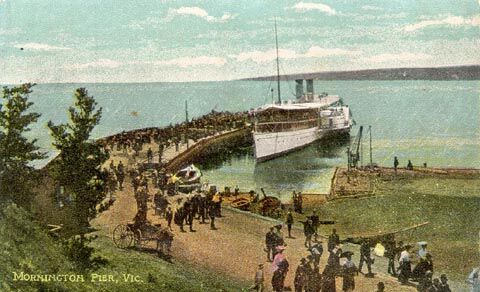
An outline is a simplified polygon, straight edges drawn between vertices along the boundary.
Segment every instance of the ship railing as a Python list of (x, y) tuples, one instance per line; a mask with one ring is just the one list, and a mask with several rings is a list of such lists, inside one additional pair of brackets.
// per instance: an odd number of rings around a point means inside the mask
[(275, 124), (285, 124), (298, 123), (307, 122), (316, 121), (318, 120), (314, 118), (312, 119), (299, 120), (285, 121), (267, 122), (260, 122), (256, 124), (258, 125)]
[(283, 122), (276, 122), (260, 123), (255, 126), (255, 132), (261, 133), (284, 132), (307, 129), (312, 128), (317, 126), (318, 120), (316, 119), (310, 119), (306, 120), (299, 121)]

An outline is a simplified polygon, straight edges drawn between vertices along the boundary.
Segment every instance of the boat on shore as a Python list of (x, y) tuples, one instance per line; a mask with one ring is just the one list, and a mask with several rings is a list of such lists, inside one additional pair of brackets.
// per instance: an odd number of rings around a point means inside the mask
[(349, 133), (352, 124), (352, 120), (350, 110), (348, 106), (344, 106), (339, 96), (326, 93), (315, 95), (313, 83), (313, 79), (306, 79), (306, 92), (304, 93), (303, 79), (296, 79), (296, 100), (286, 100), (282, 101), (280, 90), (279, 62), (278, 51), (278, 43), (275, 23), (275, 31), (277, 55), (277, 88), (278, 98), (277, 102), (265, 105), (258, 108), (253, 111), (254, 124), (253, 133), (255, 153), (255, 158), (257, 162), (265, 161), (304, 147), (323, 137), (328, 133), (335, 132), (340, 132)]

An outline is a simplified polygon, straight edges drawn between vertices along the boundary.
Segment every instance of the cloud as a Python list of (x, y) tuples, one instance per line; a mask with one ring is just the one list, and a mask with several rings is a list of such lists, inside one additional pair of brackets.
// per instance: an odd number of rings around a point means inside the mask
[(403, 30), (407, 32), (412, 32), (418, 30), (423, 29), (430, 26), (439, 26), (443, 25), (454, 26), (480, 26), (480, 15), (477, 15), (470, 18), (466, 18), (459, 16), (454, 16), (450, 15), (445, 18), (434, 20), (424, 20), (417, 23), (404, 26)]
[(92, 62), (77, 64), (65, 65), (66, 69), (74, 70), (78, 70), (90, 68), (110, 68), (108, 69), (117, 68), (124, 64), (113, 60), (107, 59), (99, 59), (99, 60)]
[(387, 53), (375, 55), (365, 59), (365, 61), (372, 62), (380, 63), (385, 62), (396, 62), (413, 61), (417, 61), (421, 60), (430, 59), (432, 58), (432, 56), (427, 54), (421, 53), (417, 53), (401, 52), (403, 53), (391, 54), (392, 53)]
[(328, 15), (334, 15), (337, 13), (334, 9), (327, 5), (319, 3), (305, 2), (298, 2), (292, 7), (290, 7), (298, 12), (303, 12), (315, 10), (322, 12)]
[(375, 6), (369, 5), (365, 5), (361, 7), (362, 10), (371, 11), (382, 11), (383, 9), (383, 8)]
[[(362, 53), (359, 51), (352, 51), (336, 48), (324, 48), (313, 46), (307, 50), (304, 54), (298, 53), (294, 50), (282, 49), (279, 50), (279, 57), (282, 59), (310, 58), (319, 58), (333, 56), (341, 56), (350, 55), (348, 56), (356, 55)], [(276, 53), (275, 49), (271, 49), (266, 51), (259, 51), (243, 52), (237, 55), (233, 55), (229, 56), (236, 59), (236, 60), (241, 62), (250, 60), (256, 63), (266, 63), (272, 61), (276, 59)]]
[(303, 56), (308, 57), (315, 57), (320, 58), (318, 57), (337, 56), (342, 56), (340, 55), (350, 56), (357, 55), (361, 53), (360, 51), (353, 51), (337, 48), (323, 48), (315, 46), (314, 46), (310, 48), (309, 49)]
[(65, 47), (54, 46), (46, 44), (38, 43), (26, 43), (24, 44), (18, 44), (14, 45), (15, 48), (27, 50), (44, 51), (56, 51), (71, 50), (71, 48)]
[[(240, 62), (250, 60), (256, 63), (264, 63), (269, 62), (276, 59), (276, 49), (272, 49), (265, 51), (259, 51), (243, 52), (237, 55), (230, 56), (236, 59), (236, 60)], [(299, 57), (299, 56), (295, 51), (291, 50), (283, 49), (279, 49), (279, 57), (283, 59), (291, 59)]]
[[(0, 35), (16, 35), (22, 33), (22, 30), (19, 28), (14, 28), (6, 29), (0, 28)], [(0, 0), (0, 4), (1, 2), (1, 0)]]
[(199, 7), (181, 7), (177, 9), (173, 8), (169, 9), (168, 13), (165, 19), (166, 21), (170, 21), (176, 17), (177, 16), (192, 16), (201, 18), (209, 22), (225, 22), (234, 18), (234, 16), (228, 12), (223, 14), (221, 17), (216, 17), (209, 15), (207, 11)]
[(217, 67), (221, 67), (227, 63), (226, 59), (222, 57), (200, 56), (198, 57), (182, 57), (169, 60), (165, 61), (157, 61), (152, 64), (157, 65), (178, 66), (183, 68), (196, 66), (203, 65), (212, 65)]

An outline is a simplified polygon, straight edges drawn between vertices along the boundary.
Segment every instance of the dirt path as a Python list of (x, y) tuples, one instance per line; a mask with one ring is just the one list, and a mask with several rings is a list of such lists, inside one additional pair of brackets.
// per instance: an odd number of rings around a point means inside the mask
[[(237, 212), (228, 210), (222, 210), (223, 217), (215, 219), (217, 230), (210, 230), (210, 224), (201, 224), (195, 219), (194, 224), (194, 232), (180, 232), (178, 226), (172, 226), (175, 237), (173, 247), (173, 257), (176, 262), (188, 262), (202, 269), (217, 271), (220, 277), (225, 276), (232, 277), (245, 282), (251, 281), (259, 263), (265, 263), (265, 272), (266, 286), (270, 289), (270, 282), (271, 276), (270, 263), (266, 262), (266, 255), (263, 250), (265, 234), (273, 224), (271, 221), (257, 218)], [(117, 224), (129, 222), (136, 214), (136, 205), (131, 187), (127, 185), (123, 192), (117, 192), (117, 199), (112, 207), (100, 215), (94, 222), (94, 226), (110, 235)], [(303, 244), (303, 233), (299, 230), (294, 230), (292, 235), (295, 239), (286, 238), (287, 248), (285, 252), (290, 264), (290, 268), (285, 285), (293, 287), (293, 275), (301, 257), (305, 257), (309, 254)], [(400, 286), (394, 278), (381, 274), (377, 274), (376, 278), (366, 278), (362, 275), (356, 277), (357, 291), (375, 291), (376, 285), (379, 281), (385, 282), (388, 291), (416, 291), (410, 287)], [(165, 224), (164, 220), (153, 214), (153, 210), (150, 208), (148, 217), (151, 222)], [(325, 252), (321, 261), (321, 270), (325, 264), (327, 257)], [(341, 278), (337, 278), (337, 287), (341, 292)]]

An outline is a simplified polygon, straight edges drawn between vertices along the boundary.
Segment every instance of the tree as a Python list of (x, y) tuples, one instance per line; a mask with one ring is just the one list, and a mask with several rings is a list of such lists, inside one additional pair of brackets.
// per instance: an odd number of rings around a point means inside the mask
[(39, 147), (35, 145), (37, 139), (29, 140), (23, 135), (30, 130), (29, 126), (37, 121), (41, 114), (33, 112), (28, 112), (33, 103), (28, 100), (29, 95), (32, 91), (31, 89), (35, 84), (27, 83), (20, 86), (11, 88), (3, 87), (3, 99), (0, 105), (0, 194), (4, 200), (10, 200), (14, 202), (25, 209), (30, 210), (33, 197), (34, 197), (33, 188), (39, 176), (37, 172), (31, 164), (32, 161), (46, 158), (45, 154), (39, 151)]
[(77, 224), (67, 227), (71, 233), (80, 235), (81, 240), (83, 245), (84, 235), (89, 232), (89, 221), (97, 215), (97, 205), (100, 204), (106, 195), (103, 182), (101, 179), (102, 175), (101, 168), (102, 164), (108, 159), (108, 154), (104, 151), (103, 147), (90, 139), (91, 132), (101, 119), (102, 108), (96, 109), (97, 104), (93, 97), (89, 96), (86, 88), (80, 88), (75, 91), (75, 106), (68, 109), (70, 121), (66, 124), (54, 125), (51, 121), (47, 123), (54, 141), (53, 146), (60, 151), (58, 158), (53, 162), (51, 170), (53, 176), (60, 185), (64, 187), (66, 192), (72, 199), (72, 221)]

